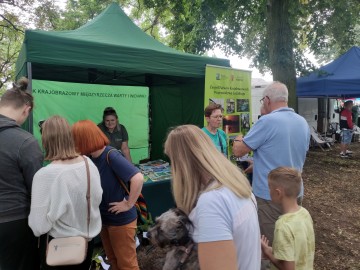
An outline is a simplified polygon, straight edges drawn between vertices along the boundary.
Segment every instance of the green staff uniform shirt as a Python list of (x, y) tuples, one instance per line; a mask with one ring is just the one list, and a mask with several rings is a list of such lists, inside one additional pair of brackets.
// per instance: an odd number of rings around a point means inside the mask
[(110, 142), (110, 146), (111, 146), (119, 150), (121, 150), (122, 143), (128, 141), (128, 134), (126, 129), (122, 124), (118, 124), (117, 126), (111, 134), (103, 123), (101, 123), (97, 125), (103, 132), (106, 135)]

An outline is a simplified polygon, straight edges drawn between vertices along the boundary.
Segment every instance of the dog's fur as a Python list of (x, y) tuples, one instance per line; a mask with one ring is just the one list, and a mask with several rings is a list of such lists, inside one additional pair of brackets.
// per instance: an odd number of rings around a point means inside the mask
[[(192, 224), (187, 215), (179, 209), (175, 208), (169, 210), (156, 219), (155, 225), (148, 231), (147, 236), (152, 244), (161, 248), (165, 248), (169, 249), (166, 255), (165, 262), (162, 270), (170, 270), (181, 269), (185, 270), (189, 269), (193, 270), (200, 269), (199, 266), (197, 252), (197, 246), (193, 241), (188, 231), (192, 228)], [(184, 253), (190, 249), (189, 255)]]

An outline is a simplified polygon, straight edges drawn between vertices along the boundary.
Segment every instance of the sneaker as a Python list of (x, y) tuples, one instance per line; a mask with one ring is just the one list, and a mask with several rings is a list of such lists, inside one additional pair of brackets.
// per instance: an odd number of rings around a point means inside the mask
[(343, 158), (349, 158), (349, 155), (348, 154), (340, 153), (340, 157)]
[(346, 154), (349, 155), (353, 154), (353, 151), (347, 150), (346, 149)]

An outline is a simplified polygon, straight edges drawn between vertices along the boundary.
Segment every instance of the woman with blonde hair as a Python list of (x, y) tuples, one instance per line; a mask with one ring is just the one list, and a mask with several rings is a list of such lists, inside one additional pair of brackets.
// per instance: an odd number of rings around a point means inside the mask
[(165, 153), (170, 158), (173, 178), (172, 185), (175, 201), (178, 207), (188, 214), (194, 225), (193, 238), (198, 244), (198, 251), (200, 268), (208, 270), (217, 269), (241, 269), (254, 270), (260, 269), (261, 256), (260, 233), (257, 215), (256, 202), (247, 179), (234, 164), (227, 160), (225, 156), (218, 151), (208, 136), (197, 127), (193, 125), (185, 125), (174, 128), (168, 135), (165, 145)]
[[(49, 235), (49, 239), (54, 238), (76, 236), (81, 236), (89, 239), (87, 254), (85, 261), (78, 265), (66, 266), (66, 269), (89, 269), (91, 263), (93, 248), (93, 238), (98, 235), (101, 229), (101, 221), (99, 207), (101, 201), (102, 191), (99, 172), (91, 160), (86, 157), (81, 156), (76, 152), (70, 126), (66, 120), (59, 116), (53, 116), (42, 123), (42, 142), (45, 152), (45, 160), (52, 162), (40, 170), (35, 174), (32, 187), (31, 206), (29, 218), (29, 225), (37, 237), (42, 235), (40, 243), (41, 261), (42, 269), (58, 269), (58, 267), (50, 267), (46, 265), (47, 234)], [(85, 160), (86, 159), (88, 164), (90, 180), (90, 222), (88, 227), (88, 205), (86, 197), (88, 188), (87, 167)]]
[[(100, 173), (103, 192), (100, 208), (102, 223), (101, 238), (104, 249), (113, 270), (139, 270), (137, 259), (135, 237), (137, 225), (137, 213), (134, 205), (141, 191), (143, 183), (143, 176), (138, 169), (117, 151), (113, 147), (108, 146), (109, 140), (96, 124), (89, 120), (82, 120), (75, 123), (72, 128), (72, 132), (77, 150), (83, 154), (91, 156), (92, 160), (97, 167)], [(118, 181), (122, 181), (130, 186), (130, 193), (129, 195)]]

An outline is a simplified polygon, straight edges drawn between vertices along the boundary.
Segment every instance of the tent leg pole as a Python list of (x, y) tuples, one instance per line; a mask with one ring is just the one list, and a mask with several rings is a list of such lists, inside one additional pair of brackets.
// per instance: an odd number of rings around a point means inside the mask
[[(32, 67), (31, 62), (27, 62), (27, 77), (29, 82), (28, 85), (28, 89), (32, 94)], [(29, 131), (32, 135), (33, 133), (33, 109), (29, 115), (28, 120), (29, 125), (28, 126), (28, 133)]]

